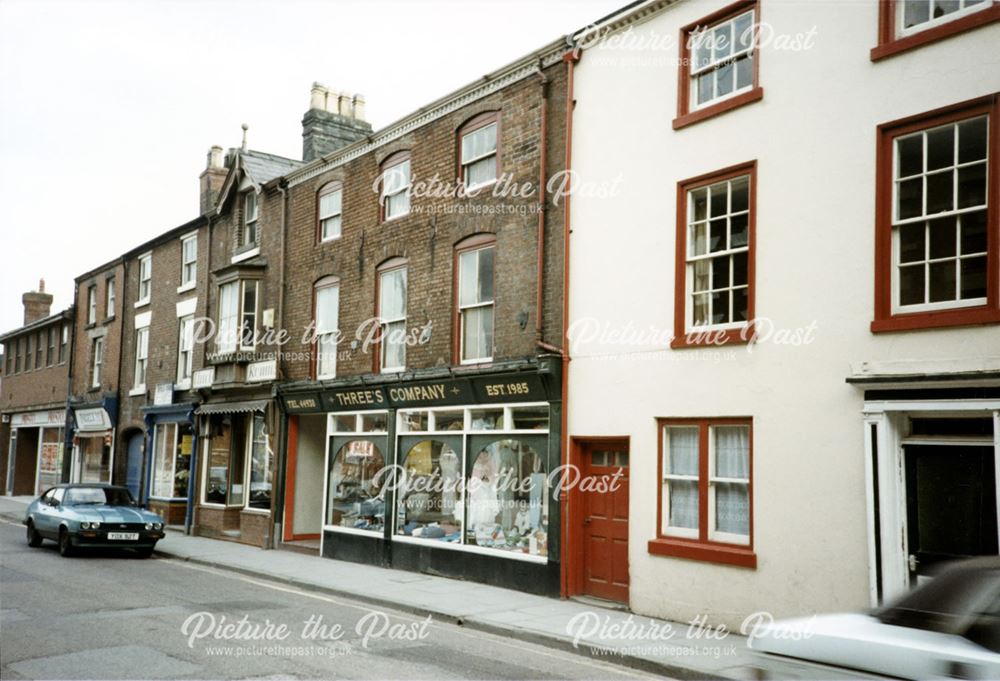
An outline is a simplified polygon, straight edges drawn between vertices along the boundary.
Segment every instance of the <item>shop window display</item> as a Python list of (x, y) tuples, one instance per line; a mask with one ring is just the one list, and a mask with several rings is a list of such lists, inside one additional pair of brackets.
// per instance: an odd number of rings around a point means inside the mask
[(418, 441), (407, 450), (402, 460), (402, 480), (398, 490), (398, 503), (397, 534), (414, 537), (461, 543), (463, 506), (461, 495), (462, 464), (458, 452), (448, 443), (433, 439)]
[(375, 443), (369, 440), (358, 439), (346, 442), (333, 455), (329, 482), (328, 525), (383, 533), (385, 510), (381, 492), (386, 479), (380, 473), (384, 467), (384, 456)]

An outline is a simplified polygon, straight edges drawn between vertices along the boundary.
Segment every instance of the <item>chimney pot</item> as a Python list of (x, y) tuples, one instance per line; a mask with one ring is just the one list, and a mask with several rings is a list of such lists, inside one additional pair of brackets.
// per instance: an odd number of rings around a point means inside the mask
[(53, 296), (44, 292), (44, 279), (39, 280), (39, 291), (31, 291), (23, 294), (22, 299), (24, 315), (23, 320), (24, 325), (30, 324), (38, 320), (49, 317)]
[(353, 102), (353, 116), (357, 121), (365, 121), (365, 100), (363, 96), (359, 94), (355, 94)]
[(311, 90), (310, 101), (310, 109), (314, 109), (325, 110), (326, 106), (326, 88), (317, 82), (314, 83)]
[(42, 277), (39, 281), (39, 292), (44, 294), (45, 290), (45, 281)]
[(223, 168), (223, 150), (221, 146), (213, 145), (208, 152), (207, 161), (207, 168), (212, 169), (219, 169)]
[(338, 113), (343, 116), (350, 118), (353, 118), (353, 106), (352, 97), (346, 93), (340, 93), (338, 99)]

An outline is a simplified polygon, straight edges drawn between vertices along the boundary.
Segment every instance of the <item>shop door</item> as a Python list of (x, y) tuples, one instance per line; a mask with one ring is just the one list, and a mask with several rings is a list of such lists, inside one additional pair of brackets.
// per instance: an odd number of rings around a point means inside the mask
[[(629, 453), (627, 441), (586, 441), (579, 444), (581, 481), (578, 496), (582, 518), (582, 593), (600, 598), (627, 603), (629, 584), (628, 551), (628, 519), (629, 511), (628, 478)], [(584, 485), (583, 479), (593, 483)]]
[(127, 469), (126, 484), (133, 497), (137, 500), (142, 501), (142, 491), (141, 487), (143, 460), (143, 448), (144, 436), (141, 432), (133, 434), (128, 440), (127, 445)]
[(33, 495), (35, 488), (37, 470), (40, 430), (36, 428), (18, 428), (15, 459), (13, 469), (13, 479), (12, 492), (14, 496)]
[(992, 446), (938, 445), (905, 445), (908, 558), (911, 586), (934, 574), (944, 561), (980, 555), (996, 555), (998, 551), (998, 537), (994, 451)]

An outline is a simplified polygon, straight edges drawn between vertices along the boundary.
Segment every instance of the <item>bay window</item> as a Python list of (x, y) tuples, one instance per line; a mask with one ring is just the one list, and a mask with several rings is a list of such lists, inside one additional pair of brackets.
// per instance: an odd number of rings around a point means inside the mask
[(496, 180), (498, 175), (498, 113), (491, 112), (477, 116), (464, 125), (459, 133), (460, 143), (460, 174), (463, 185), (466, 190), (486, 185)]
[(153, 460), (153, 480), (151, 496), (166, 499), (187, 497), (191, 457), (193, 449), (194, 436), (192, 426), (186, 423), (156, 424), (154, 431)]
[(314, 372), (317, 379), (331, 378), (336, 376), (336, 356), (339, 331), (339, 280), (331, 277), (319, 281), (316, 285), (314, 295), (314, 312), (315, 334), (314, 349), (315, 363)]
[(377, 315), (379, 319), (380, 327), (378, 350), (378, 367), (383, 372), (403, 371), (406, 361), (407, 279), (407, 267), (404, 260), (394, 259), (381, 266), (378, 275), (378, 284)]
[(660, 472), (659, 492), (661, 514), (658, 520), (658, 538), (649, 543), (649, 552), (754, 567), (757, 560), (752, 550), (752, 424), (749, 418), (720, 418), (716, 419), (660, 419)]
[(333, 182), (321, 189), (318, 198), (318, 212), (320, 241), (326, 241), (335, 239), (341, 236), (342, 210), (342, 186), (340, 182)]
[(490, 362), (493, 354), (494, 326), (494, 266), (495, 242), (491, 236), (480, 235), (466, 240), (460, 244), (456, 254), (458, 271), (457, 314), (458, 356), (460, 363)]
[(997, 161), (990, 145), (996, 134), (997, 106), (996, 95), (928, 114), (881, 126), (878, 160), (876, 266), (877, 288), (876, 317), (871, 330), (879, 331), (1000, 321), (997, 290), (997, 214), (990, 188)]
[(674, 347), (709, 344), (747, 339), (747, 330), (753, 318), (753, 244), (755, 224), (755, 161), (680, 183), (678, 195), (680, 221), (677, 226), (677, 240)]
[(383, 164), (381, 183), (381, 196), (382, 220), (388, 220), (408, 214), (410, 210), (410, 198), (409, 193), (411, 182), (411, 168), (409, 152), (399, 152), (389, 157)]
[(256, 343), (257, 329), (259, 282), (255, 280), (231, 281), (219, 286), (218, 320), (216, 327), (216, 350), (220, 353), (232, 353), (239, 350), (253, 351)]

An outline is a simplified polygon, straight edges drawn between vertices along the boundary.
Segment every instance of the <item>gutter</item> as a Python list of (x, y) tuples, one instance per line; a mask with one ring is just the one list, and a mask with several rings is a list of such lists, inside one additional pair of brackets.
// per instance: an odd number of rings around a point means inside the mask
[(535, 339), (539, 346), (544, 347), (542, 321), (544, 290), (545, 240), (546, 202), (547, 145), (548, 141), (547, 128), (547, 110), (549, 102), (548, 91), (548, 79), (545, 74), (540, 59), (537, 73), (540, 80), (540, 86), (541, 104), (540, 108), (539, 177), (538, 200), (537, 237), (536, 293), (535, 328)]

